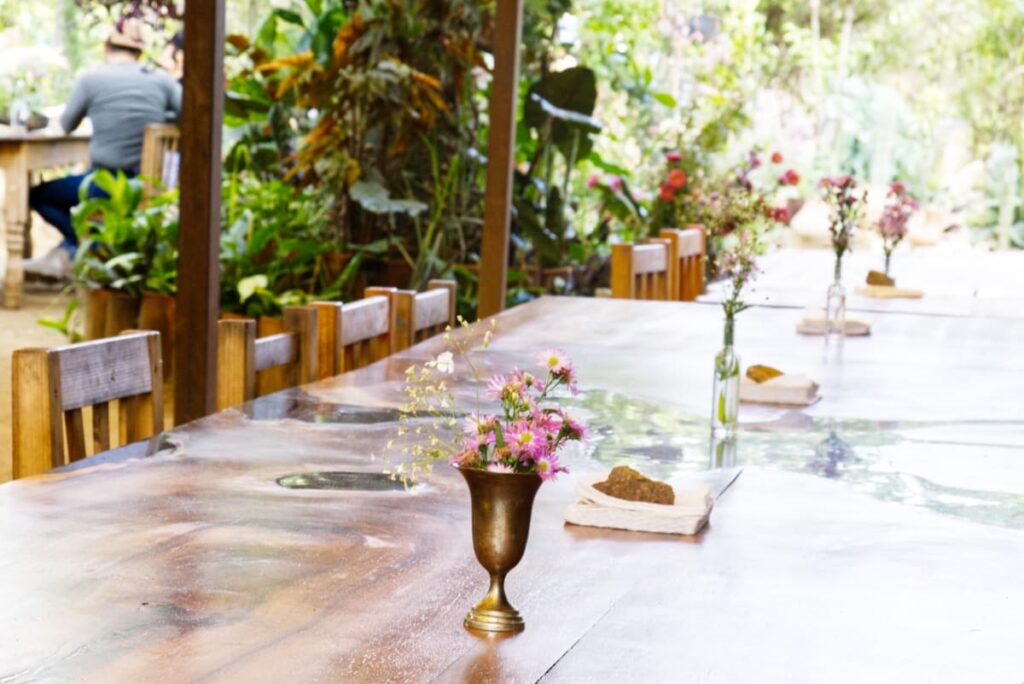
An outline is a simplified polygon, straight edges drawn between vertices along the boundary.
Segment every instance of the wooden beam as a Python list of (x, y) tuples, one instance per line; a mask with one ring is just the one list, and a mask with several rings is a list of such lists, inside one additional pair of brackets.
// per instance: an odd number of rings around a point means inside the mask
[(219, 245), (220, 233), (221, 143), (224, 91), (225, 0), (189, 2), (184, 17), (184, 87), (181, 126), (181, 221), (179, 237), (178, 303), (176, 313), (176, 344), (174, 364), (175, 392), (175, 421), (180, 424), (216, 411), (217, 320), (219, 311)]
[(522, 22), (522, 0), (498, 0), (493, 29), (493, 52), (495, 61), (489, 108), (489, 131), (483, 240), (478, 297), (478, 316), (482, 317), (494, 314), (503, 309), (505, 303), (514, 161), (517, 93)]

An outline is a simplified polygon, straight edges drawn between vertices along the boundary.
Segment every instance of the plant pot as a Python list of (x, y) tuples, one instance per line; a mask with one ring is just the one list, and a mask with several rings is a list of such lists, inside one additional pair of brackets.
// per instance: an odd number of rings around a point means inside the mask
[(163, 374), (166, 381), (171, 375), (172, 369), (175, 332), (174, 320), (175, 318), (176, 300), (174, 296), (152, 292), (144, 292), (142, 298), (138, 320), (138, 328), (144, 330), (154, 330), (160, 333), (161, 338), (161, 351), (163, 362)]
[(104, 337), (111, 337), (119, 335), (125, 331), (137, 328), (140, 303), (138, 298), (126, 293), (118, 291), (110, 291), (106, 304)]
[(533, 501), (542, 481), (538, 474), (497, 473), (471, 468), (459, 468), (470, 489), (473, 545), (477, 559), (490, 575), (490, 585), (487, 594), (469, 611), (463, 623), (466, 628), (488, 632), (517, 632), (524, 629), (525, 624), (518, 611), (511, 606), (504, 591), (504, 578), (521, 560), (527, 544)]
[(96, 340), (104, 337), (106, 333), (106, 317), (107, 303), (111, 295), (110, 290), (100, 289), (91, 289), (86, 292), (86, 307), (84, 336), (86, 340)]

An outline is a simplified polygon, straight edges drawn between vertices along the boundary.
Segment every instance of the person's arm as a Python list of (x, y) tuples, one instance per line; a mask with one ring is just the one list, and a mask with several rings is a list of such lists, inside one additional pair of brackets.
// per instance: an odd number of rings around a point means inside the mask
[(182, 102), (182, 85), (168, 75), (167, 79), (168, 99), (168, 110), (173, 113), (174, 121), (180, 118)]
[(60, 122), (62, 127), (66, 133), (70, 133), (76, 129), (81, 123), (87, 113), (89, 101), (88, 90), (84, 76), (77, 78), (73, 86), (70, 97), (60, 118)]

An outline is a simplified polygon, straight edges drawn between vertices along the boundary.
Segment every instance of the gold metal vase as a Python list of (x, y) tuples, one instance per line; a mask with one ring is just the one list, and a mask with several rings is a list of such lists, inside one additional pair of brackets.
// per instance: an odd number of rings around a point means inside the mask
[(463, 623), (468, 628), (489, 632), (519, 632), (526, 626), (519, 612), (509, 604), (504, 588), (504, 581), (506, 574), (520, 562), (527, 544), (533, 501), (542, 481), (538, 474), (496, 473), (478, 469), (459, 468), (469, 487), (471, 499), (473, 545), (478, 562), (490, 573), (490, 586), (486, 596), (470, 610)]

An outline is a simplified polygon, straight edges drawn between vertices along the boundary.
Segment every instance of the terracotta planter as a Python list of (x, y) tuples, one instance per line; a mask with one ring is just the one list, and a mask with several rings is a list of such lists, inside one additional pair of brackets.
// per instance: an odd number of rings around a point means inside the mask
[(161, 334), (161, 351), (163, 362), (163, 374), (165, 379), (171, 377), (175, 336), (175, 327), (174, 323), (176, 304), (176, 300), (173, 296), (151, 292), (147, 292), (143, 294), (138, 317), (138, 328), (144, 330), (155, 330)]
[(100, 289), (91, 289), (86, 292), (86, 307), (84, 336), (86, 340), (93, 340), (103, 338), (106, 333), (106, 319), (107, 303), (111, 295), (110, 290)]
[(468, 628), (488, 632), (518, 632), (525, 628), (524, 621), (516, 609), (509, 603), (504, 590), (504, 578), (521, 560), (527, 544), (533, 501), (542, 481), (538, 474), (495, 473), (473, 468), (459, 468), (470, 489), (472, 517), (472, 534), (474, 551), (478, 560), (490, 575), (489, 593), (469, 611), (463, 623)]
[(111, 337), (119, 335), (124, 331), (137, 328), (140, 299), (126, 293), (111, 290), (106, 302), (104, 337)]

